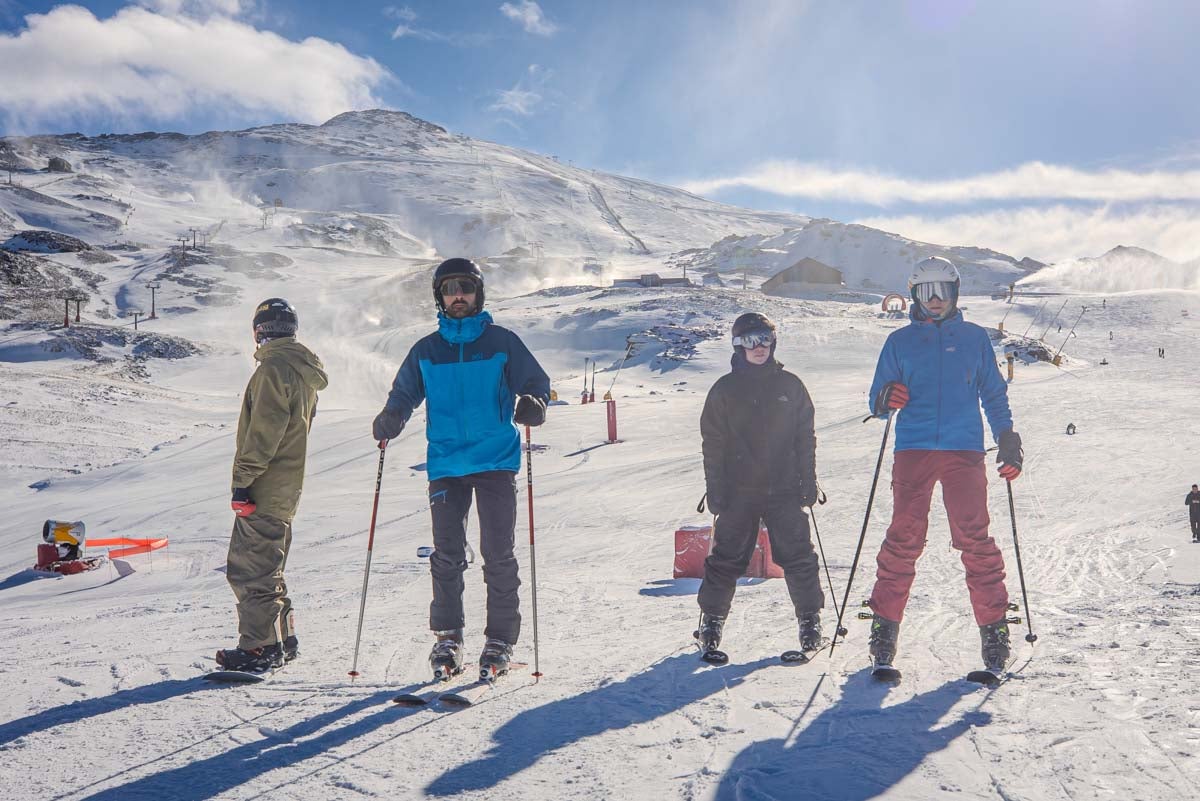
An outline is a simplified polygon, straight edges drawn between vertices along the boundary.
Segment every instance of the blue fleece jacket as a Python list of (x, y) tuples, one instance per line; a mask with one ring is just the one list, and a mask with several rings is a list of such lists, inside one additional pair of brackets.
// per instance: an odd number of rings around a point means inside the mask
[(888, 382), (900, 382), (909, 388), (910, 400), (897, 416), (895, 450), (956, 450), (985, 451), (980, 410), (981, 402), (994, 438), (1013, 427), (1007, 396), (1007, 386), (1001, 375), (989, 336), (982, 327), (964, 321), (960, 311), (952, 317), (940, 323), (910, 316), (912, 323), (890, 334), (880, 354), (868, 402), (873, 408), (880, 391)]
[(438, 313), (438, 331), (419, 340), (412, 348), (396, 375), (386, 406), (401, 413), (406, 421), (421, 402), (427, 401), (427, 468), (429, 480), (497, 470), (518, 471), (521, 465), (520, 435), (512, 419), (517, 394), (530, 394), (549, 402), (549, 378), (517, 335), (493, 323), (490, 314), (483, 312), (460, 320)]

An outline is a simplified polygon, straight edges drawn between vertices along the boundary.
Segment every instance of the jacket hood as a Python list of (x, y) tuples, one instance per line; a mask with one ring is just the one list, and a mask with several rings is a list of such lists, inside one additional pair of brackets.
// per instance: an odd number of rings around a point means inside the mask
[(314, 391), (321, 391), (328, 386), (328, 377), (320, 360), (313, 352), (291, 336), (272, 340), (259, 347), (254, 354), (255, 360), (262, 362), (268, 358), (281, 358), (291, 366)]
[(933, 325), (956, 325), (965, 321), (962, 312), (958, 309), (952, 316), (940, 321), (917, 314), (915, 302), (910, 308), (909, 315), (912, 323), (920, 325), (926, 324)]
[(442, 312), (438, 312), (438, 329), (441, 336), (448, 342), (454, 344), (463, 344), (473, 342), (481, 336), (488, 325), (493, 322), (491, 315), (486, 310), (470, 316), (459, 319), (452, 318)]

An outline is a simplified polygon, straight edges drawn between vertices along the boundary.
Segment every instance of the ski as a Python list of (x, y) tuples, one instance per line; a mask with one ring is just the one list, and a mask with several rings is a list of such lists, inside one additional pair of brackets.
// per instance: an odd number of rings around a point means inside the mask
[(729, 655), (723, 651), (716, 649), (710, 649), (701, 653), (701, 660), (708, 664), (716, 666), (726, 665), (729, 661)]
[(888, 683), (897, 683), (901, 680), (902, 676), (900, 671), (889, 665), (878, 665), (872, 669), (872, 677), (878, 681)]
[(254, 673), (246, 671), (226, 670), (218, 670), (203, 675), (202, 680), (222, 684), (257, 684), (262, 682), (273, 675), (275, 671), (269, 671), (261, 673)]
[(463, 708), (471, 706), (477, 703), (493, 689), (500, 680), (515, 670), (526, 667), (526, 663), (520, 662), (510, 662), (507, 670), (499, 673), (491, 673), (489, 677), (483, 676), (488, 669), (484, 667), (480, 667), (480, 678), (476, 681), (450, 691), (438, 694), (437, 699), (440, 704), (455, 708)]
[(997, 687), (1005, 680), (1002, 674), (985, 669), (970, 671), (966, 677), (967, 681), (990, 687)]
[(830, 643), (830, 639), (826, 637), (822, 637), (816, 648), (811, 649), (789, 650), (783, 652), (780, 657), (781, 661), (785, 664), (793, 665), (796, 664), (807, 664), (820, 652), (829, 647)]

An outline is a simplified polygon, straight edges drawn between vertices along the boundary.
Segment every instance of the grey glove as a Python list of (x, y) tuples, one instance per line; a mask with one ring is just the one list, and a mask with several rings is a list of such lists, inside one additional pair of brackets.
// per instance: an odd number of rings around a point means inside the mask
[(801, 505), (805, 507), (812, 507), (818, 501), (818, 486), (816, 480), (812, 478), (804, 478), (800, 484), (800, 497)]
[(404, 429), (407, 420), (397, 411), (386, 406), (374, 419), (372, 430), (373, 436), (376, 441), (391, 440), (398, 436)]
[(530, 395), (520, 395), (517, 400), (513, 421), (519, 425), (526, 425), (535, 427), (543, 424), (546, 416), (546, 405), (540, 398)]

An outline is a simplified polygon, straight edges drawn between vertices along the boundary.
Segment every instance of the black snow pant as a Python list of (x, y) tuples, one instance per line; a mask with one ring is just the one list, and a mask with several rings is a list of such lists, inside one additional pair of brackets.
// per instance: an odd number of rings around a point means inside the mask
[(1192, 518), (1190, 522), (1191, 524), (1191, 529), (1194, 540), (1200, 539), (1200, 519)]
[(728, 615), (736, 587), (736, 580), (743, 575), (753, 555), (761, 521), (765, 522), (768, 530), (773, 560), (783, 569), (788, 590), (797, 616), (818, 611), (824, 606), (824, 596), (819, 582), (818, 559), (812, 543), (808, 518), (797, 494), (751, 497), (735, 496), (732, 506), (716, 518), (713, 549), (705, 562), (705, 575), (698, 594), (698, 601), (702, 612), (723, 617)]
[(484, 562), (482, 570), (487, 589), (487, 620), (484, 632), (486, 637), (516, 644), (520, 630), (518, 563), (514, 554), (516, 514), (515, 473), (510, 471), (487, 471), (460, 477), (440, 478), (429, 483), (429, 497), (433, 528), (434, 552), (431, 557), (433, 599), (430, 609), (430, 628), (435, 631), (463, 628), (465, 622), (463, 606), (464, 574), (467, 567), (466, 552), (466, 528), (473, 495), (478, 502), (478, 517), (480, 525), (480, 552)]

